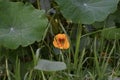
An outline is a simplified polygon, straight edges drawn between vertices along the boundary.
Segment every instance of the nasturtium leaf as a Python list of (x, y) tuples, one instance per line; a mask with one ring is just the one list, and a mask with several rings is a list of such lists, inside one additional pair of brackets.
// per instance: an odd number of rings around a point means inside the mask
[(66, 64), (63, 62), (54, 61), (44, 60), (42, 59), (38, 61), (38, 64), (33, 68), (37, 70), (50, 71), (57, 71), (66, 69)]
[(120, 28), (106, 28), (108, 29), (104, 29), (102, 32), (102, 36), (107, 39), (120, 39)]
[(63, 15), (67, 20), (71, 20), (76, 23), (79, 23), (77, 22), (85, 24), (90, 24), (96, 21), (103, 21), (109, 14), (114, 12), (116, 10), (118, 2), (120, 1), (118, 0), (55, 0), (59, 6), (60, 8), (60, 10)]
[(27, 46), (35, 42), (36, 41), (40, 41), (43, 35), (47, 25), (48, 21), (46, 17), (45, 16), (45, 11), (43, 10), (39, 10), (35, 9), (32, 5), (27, 3), (28, 4), (24, 4), (20, 2), (8, 2), (0, 1), (0, 45), (4, 45), (2, 46), (12, 49), (16, 49), (19, 45), (26, 46)]
[(103, 28), (109, 28), (115, 26), (115, 22), (116, 16), (114, 15), (109, 15), (104, 21), (100, 22), (96, 22), (92, 24), (94, 28), (98, 29)]

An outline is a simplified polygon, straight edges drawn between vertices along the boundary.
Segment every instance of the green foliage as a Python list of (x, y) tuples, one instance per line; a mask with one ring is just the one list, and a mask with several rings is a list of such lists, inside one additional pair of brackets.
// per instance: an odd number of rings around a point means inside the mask
[(46, 60), (39, 60), (37, 66), (36, 65), (34, 69), (46, 71), (57, 71), (66, 69), (66, 66), (64, 62), (58, 62)]
[(110, 1), (106, 0), (73, 0), (75, 1), (71, 0), (55, 0), (58, 4), (60, 8), (60, 10), (63, 15), (67, 20), (71, 20), (75, 23), (78, 23), (79, 22), (83, 24), (90, 24), (95, 22), (96, 21), (103, 21), (109, 14), (114, 12), (116, 10), (118, 2), (120, 1), (118, 0), (108, 0)]
[(45, 16), (45, 11), (43, 10), (38, 10), (34, 8), (31, 4), (24, 4), (20, 2), (8, 2), (0, 1), (0, 12), (1, 10), (0, 15), (0, 45), (2, 45), (8, 48), (15, 49), (19, 47), (17, 46), (23, 45), (21, 46), (25, 46), (24, 47), (29, 45), (35, 42), (35, 41), (39, 41), (41, 40), (45, 30), (48, 22), (46, 17)]
[(108, 29), (104, 29), (102, 32), (102, 36), (109, 40), (112, 39), (117, 39), (115, 40), (120, 39), (120, 28), (110, 28)]
[[(119, 42), (120, 36), (120, 10), (119, 12), (120, 4), (119, 0), (0, 0), (0, 80), (106, 80), (119, 79), (120, 73), (120, 40)], [(67, 50), (55, 48), (53, 44), (54, 36), (58, 33), (65, 33), (70, 43), (70, 47)], [(46, 5), (48, 4), (49, 8)]]

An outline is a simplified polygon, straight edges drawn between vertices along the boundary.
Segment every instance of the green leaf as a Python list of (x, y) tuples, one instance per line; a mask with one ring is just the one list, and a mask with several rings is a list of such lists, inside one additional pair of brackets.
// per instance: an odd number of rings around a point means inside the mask
[(90, 24), (96, 21), (103, 21), (109, 14), (114, 12), (116, 10), (118, 2), (120, 1), (118, 0), (55, 0), (58, 4), (60, 7), (61, 12), (66, 19), (71, 20), (76, 23), (80, 22), (81, 23), (86, 24)]
[(109, 15), (104, 21), (100, 22), (96, 22), (92, 24), (96, 29), (105, 28), (114, 27), (115, 26), (115, 22), (116, 16), (114, 15)]
[(41, 60), (43, 59), (39, 60), (37, 66), (36, 65), (34, 69), (46, 71), (57, 71), (66, 69), (66, 64), (63, 62), (58, 62), (46, 60)]
[(15, 49), (20, 45), (22, 45), (24, 47), (29, 45), (35, 42), (35, 41), (39, 41), (41, 40), (47, 25), (48, 21), (46, 17), (45, 16), (45, 11), (43, 10), (38, 10), (34, 8), (31, 4), (24, 4), (20, 2), (8, 2), (0, 1), (0, 45), (2, 45), (6, 47), (11, 49)]
[(102, 32), (102, 36), (107, 39), (120, 39), (120, 28), (106, 28), (108, 29), (104, 29)]

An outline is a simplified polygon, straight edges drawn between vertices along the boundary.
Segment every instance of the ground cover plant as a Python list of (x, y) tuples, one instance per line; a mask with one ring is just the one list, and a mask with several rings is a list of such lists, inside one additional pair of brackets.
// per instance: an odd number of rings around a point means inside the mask
[(0, 80), (120, 80), (120, 40), (119, 42), (120, 36), (120, 0), (0, 0)]

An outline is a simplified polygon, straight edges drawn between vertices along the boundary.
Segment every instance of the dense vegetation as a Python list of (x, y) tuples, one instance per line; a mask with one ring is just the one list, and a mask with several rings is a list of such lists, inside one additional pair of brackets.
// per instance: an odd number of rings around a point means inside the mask
[(0, 80), (119, 80), (120, 74), (120, 40), (119, 42), (120, 36), (120, 0), (0, 0)]

